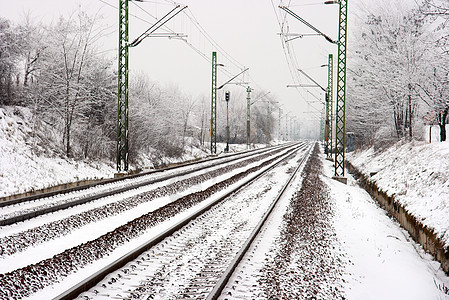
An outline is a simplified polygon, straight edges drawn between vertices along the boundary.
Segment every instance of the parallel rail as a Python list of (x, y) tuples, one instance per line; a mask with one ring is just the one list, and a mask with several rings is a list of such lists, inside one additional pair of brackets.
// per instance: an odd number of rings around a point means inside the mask
[[(5, 226), (10, 225), (37, 217), (46, 214), (54, 212), (72, 207), (93, 201), (116, 194), (159, 182), (190, 174), (191, 173), (203, 170), (212, 167), (207, 165), (193, 169), (168, 175), (159, 178), (146, 180), (146, 181), (115, 189), (94, 195), (88, 196), (68, 202), (56, 205), (8, 218), (0, 219), (0, 226)], [(76, 191), (104, 184), (126, 180), (171, 170), (177, 169), (188, 166), (195, 165), (221, 159), (226, 160), (222, 163), (227, 163), (252, 156), (261, 154), (278, 149), (289, 148), (291, 144), (286, 144), (269, 148), (261, 150), (247, 151), (244, 154), (240, 153), (231, 154), (224, 157), (215, 157), (210, 159), (193, 162), (153, 171), (129, 176), (128, 177), (112, 179), (105, 182), (87, 186), (85, 187), (79, 187)], [(75, 189), (69, 189), (56, 192), (47, 193), (15, 200), (0, 202), (0, 207), (8, 205), (8, 203), (11, 205), (35, 200), (75, 191)]]
[(217, 300), (226, 286), (229, 280), (244, 257), (253, 243), (257, 236), (264, 226), (267, 220), (272, 213), (275, 207), (281, 198), (296, 176), (299, 170), (307, 160), (308, 156), (309, 155), (305, 155), (297, 166), (287, 182), (286, 182), (276, 198), (272, 203), (245, 243), (237, 254), (234, 258), (209, 295), (206, 299), (209, 300)]
[(263, 151), (268, 151), (275, 148), (284, 146), (289, 144), (282, 144), (284, 145), (272, 146), (261, 149), (248, 150), (240, 152), (229, 154), (225, 156), (219, 157), (211, 157), (194, 161), (183, 163), (181, 163), (171, 166), (140, 173), (128, 175), (121, 177), (100, 180), (97, 182), (88, 184), (84, 184), (70, 188), (66, 188), (60, 189), (56, 191), (42, 192), (38, 194), (34, 195), (26, 196), (15, 199), (0, 201), (0, 207), (3, 207), (16, 204), (37, 200), (54, 196), (67, 193), (79, 191), (102, 185), (108, 184), (150, 175), (193, 165), (207, 162), (222, 159), (228, 158), (240, 155), (247, 153), (253, 154), (259, 151), (263, 154)]
[[(283, 154), (281, 158), (258, 174), (244, 180), (238, 185), (224, 195), (210, 203), (206, 206), (187, 217), (137, 248), (129, 252), (108, 265), (72, 287), (53, 299), (72, 299), (84, 292), (95, 286), (105, 278), (109, 274), (124, 266), (137, 258), (143, 253), (156, 245), (186, 225), (191, 221), (195, 219), (225, 199), (263, 176), (268, 172), (283, 162), (293, 154), (300, 150), (305, 145), (299, 145), (299, 146)], [(260, 223), (257, 227), (261, 227), (281, 196), (278, 196), (270, 207), (268, 212), (264, 215), (264, 221)], [(300, 166), (298, 166), (288, 182), (282, 189), (281, 194), (283, 194), (295, 176)], [(303, 159), (304, 161), (308, 155), (305, 155)], [(259, 228), (257, 232), (261, 229)]]

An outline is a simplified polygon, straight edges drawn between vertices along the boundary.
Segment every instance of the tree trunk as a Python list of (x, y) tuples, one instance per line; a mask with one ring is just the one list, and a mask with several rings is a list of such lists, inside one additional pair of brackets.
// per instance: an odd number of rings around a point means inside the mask
[(446, 133), (445, 124), (439, 124), (440, 130), (440, 140), (441, 142), (446, 141)]
[(446, 127), (445, 129), (446, 124), (446, 120), (449, 112), (449, 107), (446, 107), (442, 113), (441, 112), (439, 121), (440, 133), (440, 141), (442, 142), (446, 141)]
[[(408, 124), (409, 126), (409, 137), (411, 141), (413, 135), (412, 132), (412, 98), (410, 93), (408, 96), (409, 104), (408, 102), (409, 114), (408, 112), (409, 120)], [(409, 89), (411, 90), (411, 85), (409, 85)]]

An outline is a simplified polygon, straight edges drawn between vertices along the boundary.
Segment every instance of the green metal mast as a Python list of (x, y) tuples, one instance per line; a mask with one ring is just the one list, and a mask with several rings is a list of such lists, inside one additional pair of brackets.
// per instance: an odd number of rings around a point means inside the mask
[(333, 55), (329, 53), (328, 64), (328, 83), (326, 103), (327, 107), (327, 133), (326, 137), (327, 143), (326, 147), (327, 151), (327, 157), (330, 158), (331, 156), (332, 144), (333, 136), (332, 138), (333, 124)]
[(338, 51), (337, 89), (336, 108), (336, 131), (335, 154), (335, 177), (344, 177), (345, 173), (344, 169), (345, 163), (344, 161), (345, 157), (345, 106), (346, 84), (346, 64), (347, 50), (346, 52), (347, 44), (347, 0), (340, 0), (339, 3), (340, 7), (339, 12), (339, 28)]
[(322, 110), (321, 110), (320, 127), (320, 140), (324, 142), (325, 142), (325, 127), (326, 109), (326, 105), (324, 105)]
[(324, 126), (323, 132), (324, 134), (323, 136), (324, 138), (325, 152), (326, 156), (329, 152), (329, 100), (328, 95), (329, 97), (328, 90), (329, 89), (326, 89), (325, 96), (325, 109)]
[(216, 154), (216, 134), (217, 106), (216, 100), (217, 96), (217, 57), (216, 52), (212, 52), (212, 80), (211, 103), (211, 127), (210, 131), (211, 137), (211, 154)]
[(266, 139), (266, 143), (269, 144), (270, 138), (270, 101), (267, 101), (267, 126)]
[(252, 90), (249, 85), (247, 88), (247, 149), (251, 148), (250, 147), (250, 114), (251, 98), (251, 94)]
[(119, 44), (118, 67), (118, 112), (117, 135), (117, 172), (128, 171), (128, 48), (128, 0), (119, 0)]
[(278, 126), (278, 139), (280, 142), (281, 138), (281, 118), (282, 110), (279, 106), (279, 111)]

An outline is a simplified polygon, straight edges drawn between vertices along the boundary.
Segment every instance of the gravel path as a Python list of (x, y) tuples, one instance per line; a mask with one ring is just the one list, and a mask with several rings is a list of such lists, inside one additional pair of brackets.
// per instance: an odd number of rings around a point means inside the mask
[(345, 259), (340, 250), (332, 220), (334, 213), (332, 203), (329, 198), (329, 190), (319, 177), (322, 172), (322, 164), (318, 157), (319, 149), (317, 144), (313, 153), (304, 170), (304, 177), (301, 189), (292, 198), (283, 219), (283, 224), (280, 235), (275, 243), (276, 247), (270, 254), (271, 258), (262, 270), (263, 274), (258, 283), (263, 287), (266, 298), (273, 299), (345, 299), (343, 292), (343, 283), (341, 278), (344, 272)]

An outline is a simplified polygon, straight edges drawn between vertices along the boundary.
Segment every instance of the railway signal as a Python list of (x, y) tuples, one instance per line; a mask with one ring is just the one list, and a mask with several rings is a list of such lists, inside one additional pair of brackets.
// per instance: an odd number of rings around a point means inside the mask
[(236, 78), (248, 70), (250, 68), (246, 68), (236, 75), (221, 85), (217, 89), (217, 66), (225, 66), (222, 64), (217, 64), (217, 54), (214, 50), (212, 53), (212, 80), (211, 103), (211, 126), (210, 130), (211, 144), (211, 154), (216, 154), (216, 140), (217, 118), (217, 106), (216, 102), (217, 96), (217, 90), (219, 90)]

